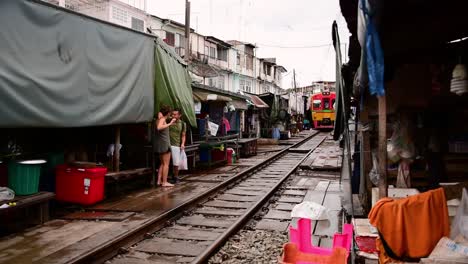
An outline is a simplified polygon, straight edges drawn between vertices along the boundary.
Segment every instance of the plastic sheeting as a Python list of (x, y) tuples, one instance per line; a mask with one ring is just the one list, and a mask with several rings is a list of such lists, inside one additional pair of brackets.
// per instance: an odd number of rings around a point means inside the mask
[(3, 108), (0, 112), (0, 127), (76, 127), (145, 122), (152, 119), (154, 108), (153, 76), (154, 63), (153, 59), (154, 47), (153, 38), (128, 30), (123, 29), (53, 7), (30, 1), (2, 0), (0, 4), (0, 66), (0, 104)]
[(178, 107), (182, 109), (184, 119), (191, 125), (195, 127), (197, 126), (194, 110), (194, 104), (191, 83), (191, 79), (186, 67), (179, 61), (177, 61), (177, 55), (167, 48), (163, 48), (166, 46), (160, 39), (157, 39), (157, 44), (155, 48), (155, 76), (156, 76), (154, 85), (155, 89), (155, 113), (156, 115), (162, 105), (167, 105), (173, 107)]

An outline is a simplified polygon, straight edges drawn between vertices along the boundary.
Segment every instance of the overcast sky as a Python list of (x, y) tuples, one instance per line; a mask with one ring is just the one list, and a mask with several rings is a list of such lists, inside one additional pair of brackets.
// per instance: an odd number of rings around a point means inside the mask
[[(276, 57), (278, 64), (282, 65), (288, 70), (283, 81), (283, 88), (291, 87), (292, 71), (296, 68), (296, 79), (299, 86), (309, 85), (312, 81), (335, 81), (335, 53), (332, 45), (331, 32), (332, 21), (337, 20), (340, 29), (341, 43), (347, 43), (349, 35), (339, 7), (339, 0), (191, 0), (192, 12), (191, 27), (203, 35), (212, 35), (224, 40), (240, 40), (258, 45), (257, 57)], [(169, 18), (181, 22), (185, 21), (185, 0), (147, 0), (149, 13), (165, 18)], [(341, 50), (344, 56), (344, 44)]]

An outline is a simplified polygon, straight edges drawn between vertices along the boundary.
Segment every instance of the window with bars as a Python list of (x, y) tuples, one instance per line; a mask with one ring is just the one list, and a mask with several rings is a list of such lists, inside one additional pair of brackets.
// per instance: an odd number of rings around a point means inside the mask
[(170, 46), (174, 47), (175, 45), (175, 37), (174, 33), (166, 31), (166, 39), (165, 37), (164, 42)]
[(227, 62), (228, 52), (228, 50), (218, 46), (217, 51), (217, 56), (218, 60), (225, 61)]
[(138, 19), (134, 17), (132, 17), (132, 29), (143, 32), (144, 30), (144, 21), (140, 19)]
[(217, 87), (224, 90), (225, 86), (225, 81), (224, 76), (219, 76), (218, 79), (218, 85)]
[(252, 81), (246, 80), (240, 80), (240, 89), (245, 92), (252, 93)]
[(216, 59), (216, 49), (214, 47), (210, 47), (209, 50), (209, 56), (212, 58)]
[(128, 17), (127, 11), (117, 7), (113, 6), (112, 9), (112, 18), (117, 21), (121, 23), (127, 23), (128, 20), (127, 15)]
[(217, 82), (216, 78), (210, 78), (209, 81), (209, 86), (214, 87), (216, 87)]

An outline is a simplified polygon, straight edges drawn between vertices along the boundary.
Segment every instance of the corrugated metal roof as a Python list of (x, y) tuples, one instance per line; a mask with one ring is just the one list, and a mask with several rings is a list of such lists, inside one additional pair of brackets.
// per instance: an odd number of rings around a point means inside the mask
[(252, 94), (245, 94), (250, 97), (251, 101), (254, 103), (255, 107), (260, 108), (269, 108), (269, 105), (267, 104), (261, 99), (257, 96)]

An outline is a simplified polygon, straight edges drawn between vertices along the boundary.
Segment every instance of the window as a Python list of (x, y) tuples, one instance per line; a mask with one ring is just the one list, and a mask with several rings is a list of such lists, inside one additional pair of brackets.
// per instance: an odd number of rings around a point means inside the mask
[(240, 89), (243, 91), (250, 93), (252, 93), (252, 82), (248, 80), (240, 80)]
[(164, 39), (164, 43), (165, 42), (170, 46), (174, 47), (175, 45), (175, 37), (174, 33), (168, 32), (166, 30), (166, 38)]
[(270, 92), (270, 86), (268, 84), (264, 84), (263, 87), (263, 93), (267, 93)]
[(330, 100), (328, 98), (324, 98), (326, 99), (323, 99), (324, 107), (325, 110), (329, 110), (330, 108)]
[(216, 78), (209, 78), (209, 86), (212, 87), (216, 87), (217, 81), (216, 83)]
[(265, 70), (265, 74), (269, 76), (271, 76), (271, 65), (265, 65), (264, 70)]
[(143, 32), (144, 30), (144, 21), (136, 18), (132, 17), (132, 24), (131, 28), (135, 30)]
[(249, 55), (246, 55), (246, 66), (247, 70), (253, 70), (253, 56)]
[(313, 109), (316, 110), (320, 110), (321, 106), (321, 100), (316, 99), (314, 100), (313, 101)]
[(246, 90), (244, 91), (251, 93), (252, 93), (252, 82), (250, 81), (246, 81)]
[(214, 47), (210, 47), (209, 50), (209, 56), (212, 58), (216, 59), (216, 49)]
[(127, 22), (127, 11), (114, 6), (112, 8), (112, 18), (118, 22), (126, 24)]
[(175, 43), (177, 47), (184, 47), (185, 49), (186, 40), (185, 36), (180, 34), (177, 34), (177, 36), (176, 43)]
[(237, 65), (238, 65), (242, 64), (240, 62), (240, 54), (238, 51), (237, 56)]
[(78, 11), (78, 6), (75, 5), (72, 1), (68, 0), (66, 0), (65, 3), (65, 8), (76, 11)]
[(227, 61), (228, 50), (221, 47), (218, 47), (217, 50), (217, 56), (218, 60), (224, 61), (228, 62)]
[(223, 84), (225, 84), (224, 80), (224, 76), (219, 76), (218, 79), (218, 88), (225, 90), (224, 89), (225, 85)]

